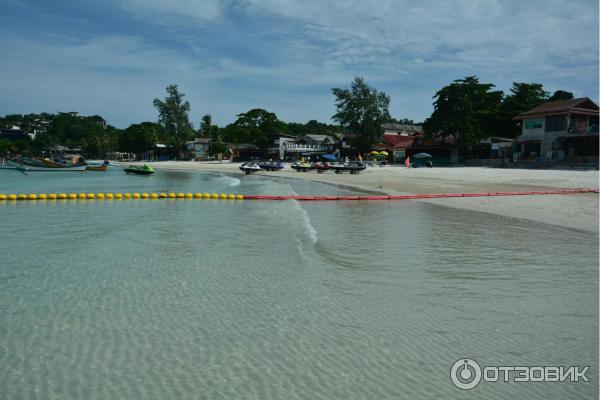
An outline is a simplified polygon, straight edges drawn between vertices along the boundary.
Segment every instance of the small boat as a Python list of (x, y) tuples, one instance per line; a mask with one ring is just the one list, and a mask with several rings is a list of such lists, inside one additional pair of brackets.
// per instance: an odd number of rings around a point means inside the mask
[(92, 165), (88, 164), (86, 168), (87, 171), (99, 171), (104, 172), (108, 170), (109, 163), (110, 162), (106, 161), (102, 164), (98, 165)]
[(281, 161), (275, 162), (270, 161), (268, 162), (263, 162), (259, 163), (261, 170), (272, 171), (276, 171), (281, 170), (284, 166), (282, 162)]
[(47, 164), (39, 160), (22, 157), (15, 158), (7, 158), (8, 165), (16, 167), (15, 169), (25, 173), (34, 171), (55, 172), (80, 172), (85, 171), (87, 164), (84, 162), (72, 164), (61, 164), (53, 166)]
[(290, 167), (298, 172), (308, 172), (312, 167), (312, 165), (310, 163), (306, 162), (296, 162), (292, 164), (291, 163)]
[(149, 175), (154, 173), (155, 171), (153, 167), (145, 164), (142, 166), (130, 166), (124, 169), (125, 172), (129, 174), (129, 173), (141, 175)]
[(247, 175), (248, 175), (261, 170), (261, 166), (257, 163), (249, 162), (251, 163), (244, 163), (238, 168), (241, 170)]

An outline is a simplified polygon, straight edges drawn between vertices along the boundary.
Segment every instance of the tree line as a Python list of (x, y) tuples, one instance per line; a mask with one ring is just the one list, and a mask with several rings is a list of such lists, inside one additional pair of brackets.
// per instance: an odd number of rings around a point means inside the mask
[[(340, 135), (346, 132), (354, 137), (354, 145), (358, 151), (365, 152), (381, 140), (382, 124), (391, 122), (414, 123), (410, 119), (395, 120), (389, 113), (390, 96), (368, 85), (362, 77), (356, 77), (351, 83), (349, 88), (331, 88), (337, 113), (331, 117), (335, 124), (325, 124), (312, 119), (306, 123), (284, 122), (273, 113), (259, 107), (237, 115), (235, 121), (222, 127), (213, 124), (211, 115), (207, 114), (202, 117), (197, 130), (189, 120), (190, 103), (176, 85), (168, 85), (164, 99), (154, 98), (153, 104), (158, 114), (157, 122), (144, 122), (132, 124), (124, 130), (108, 125), (99, 115), (82, 117), (75, 113), (8, 115), (0, 119), (0, 126), (19, 125), (26, 130), (30, 129), (42, 120), (48, 124), (34, 139), (12, 141), (0, 138), (0, 153), (13, 152), (38, 152), (46, 148), (58, 145), (81, 148), (89, 157), (102, 157), (108, 152), (119, 151), (141, 154), (152, 148), (158, 143), (163, 143), (174, 149), (182, 149), (186, 142), (199, 137), (210, 138), (215, 143), (250, 143), (265, 149), (275, 136), (281, 133), (299, 137), (309, 134)], [(452, 135), (460, 154), (467, 157), (476, 143), (490, 136), (515, 137), (521, 132), (512, 118), (517, 115), (543, 102), (573, 98), (573, 93), (559, 90), (550, 95), (539, 83), (514, 83), (508, 94), (498, 91), (492, 83), (481, 83), (476, 76), (456, 80), (436, 92), (433, 98), (434, 111), (422, 124), (426, 134), (430, 136), (438, 135), (444, 138)], [(216, 145), (212, 151), (223, 151), (225, 147)]]

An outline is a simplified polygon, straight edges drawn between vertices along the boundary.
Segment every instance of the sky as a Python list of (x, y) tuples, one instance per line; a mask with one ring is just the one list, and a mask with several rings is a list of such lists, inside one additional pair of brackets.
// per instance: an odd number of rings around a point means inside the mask
[(15, 113), (77, 111), (84, 115), (102, 114), (112, 126), (123, 128), (132, 123), (158, 120), (153, 98), (164, 98), (167, 85), (177, 84), (191, 104), (190, 119), (197, 128), (203, 115), (212, 114), (213, 122), (221, 126), (233, 122), (238, 114), (254, 108), (266, 108), (284, 121), (303, 122), (313, 119), (330, 123), (335, 107), (331, 87), (348, 87), (355, 76), (362, 76), (369, 85), (391, 96), (390, 112), (393, 117), (422, 121), (431, 114), (434, 93), (457, 78), (474, 75), (508, 93), (513, 82), (541, 82), (549, 92), (559, 89), (571, 91), (577, 97), (589, 97), (598, 103), (598, 0), (381, 0), (375, 1), (335, 0), (0, 0), (0, 115)]

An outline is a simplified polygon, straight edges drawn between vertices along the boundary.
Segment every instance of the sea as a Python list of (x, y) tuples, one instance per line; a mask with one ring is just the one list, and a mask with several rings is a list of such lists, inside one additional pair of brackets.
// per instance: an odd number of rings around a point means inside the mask
[[(595, 399), (598, 392), (598, 234), (411, 201), (321, 202), (191, 199), (0, 201), (0, 399), (328, 399)], [(139, 192), (194, 192), (293, 195), (353, 195), (352, 189), (276, 176), (248, 176), (159, 170), (152, 176), (127, 175), (115, 166), (107, 172), (21, 174), (15, 171), (0, 170), (0, 193)], [(518, 382), (488, 376), (502, 366), (586, 368), (587, 382)], [(460, 389), (454, 382), (451, 367), (468, 359), (477, 364), (484, 375), (473, 389)]]

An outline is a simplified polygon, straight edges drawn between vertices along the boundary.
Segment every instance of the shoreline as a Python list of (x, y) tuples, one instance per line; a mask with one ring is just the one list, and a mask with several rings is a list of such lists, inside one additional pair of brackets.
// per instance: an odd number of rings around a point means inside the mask
[[(507, 169), (476, 167), (419, 168), (409, 169), (399, 166), (388, 166), (383, 168), (375, 167), (369, 168), (358, 175), (325, 173), (320, 175), (315, 172), (300, 173), (286, 169), (276, 172), (259, 172), (254, 175), (307, 180), (374, 194), (397, 195), (435, 193), (451, 193), (569, 189), (585, 188), (590, 189), (598, 189), (598, 179), (599, 175), (597, 170), (549, 170)], [(414, 200), (433, 205), (478, 212), (594, 233), (598, 233), (598, 215), (599, 195), (593, 194), (484, 197)], [(161, 162), (146, 162), (158, 170), (210, 172), (244, 176), (238, 168), (241, 163), (222, 162), (165, 161)], [(141, 165), (145, 162), (133, 162), (126, 164)], [(116, 165), (121, 165), (126, 163), (112, 163)]]

